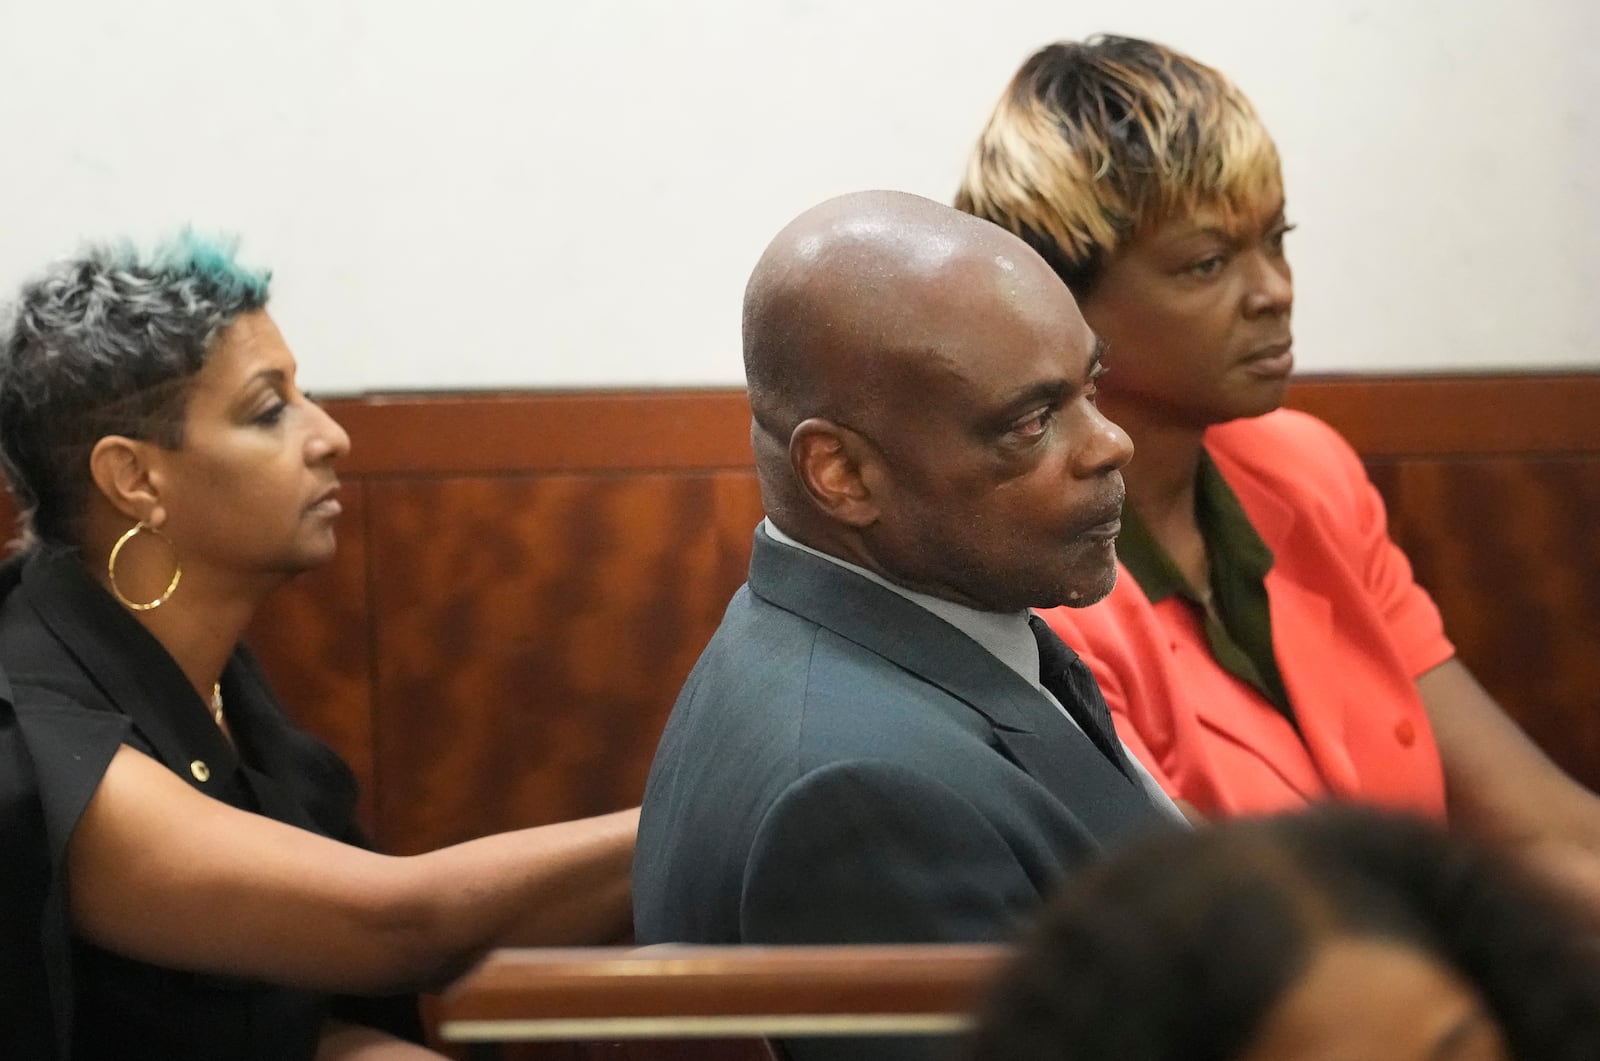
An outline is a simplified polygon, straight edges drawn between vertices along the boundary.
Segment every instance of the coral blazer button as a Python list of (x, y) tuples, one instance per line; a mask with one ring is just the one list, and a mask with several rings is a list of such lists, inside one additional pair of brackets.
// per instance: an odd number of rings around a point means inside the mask
[(1395, 727), (1395, 736), (1398, 742), (1404, 747), (1410, 747), (1415, 743), (1416, 737), (1415, 727), (1411, 719), (1401, 719)]
[(204, 783), (208, 781), (210, 776), (210, 771), (208, 766), (203, 760), (193, 760), (190, 765), (191, 775), (199, 782)]

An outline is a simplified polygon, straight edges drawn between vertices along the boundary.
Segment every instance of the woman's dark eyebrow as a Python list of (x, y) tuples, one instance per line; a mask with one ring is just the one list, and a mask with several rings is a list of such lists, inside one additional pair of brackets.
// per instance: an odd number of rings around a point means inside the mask
[[(1205, 235), (1227, 242), (1238, 242), (1238, 235), (1227, 230), (1219, 225), (1204, 225), (1196, 228), (1190, 232), (1182, 233), (1182, 238), (1189, 238), (1196, 235)], [(1285, 200), (1280, 200), (1267, 219), (1264, 227), (1271, 229), (1281, 225), (1285, 222), (1287, 205)]]
[(233, 408), (243, 413), (253, 406), (262, 393), (260, 385), (264, 383), (273, 391), (281, 391), (286, 385), (288, 377), (283, 370), (276, 368), (264, 368), (250, 375), (238, 388), (229, 400), (229, 408)]

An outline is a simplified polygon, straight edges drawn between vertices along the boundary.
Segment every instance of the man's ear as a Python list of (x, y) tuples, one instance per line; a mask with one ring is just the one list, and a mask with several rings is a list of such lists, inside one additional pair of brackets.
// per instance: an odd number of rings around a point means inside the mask
[(158, 487), (159, 474), (152, 475), (150, 443), (115, 435), (102, 437), (92, 449), (89, 460), (91, 476), (96, 487), (112, 508), (133, 520), (143, 520), (153, 526), (159, 526), (165, 519)]
[(868, 482), (867, 465), (877, 457), (871, 443), (859, 433), (825, 419), (813, 417), (802, 421), (790, 435), (789, 456), (796, 478), (812, 501), (823, 513), (844, 524), (858, 528), (869, 526), (879, 520), (879, 509)]

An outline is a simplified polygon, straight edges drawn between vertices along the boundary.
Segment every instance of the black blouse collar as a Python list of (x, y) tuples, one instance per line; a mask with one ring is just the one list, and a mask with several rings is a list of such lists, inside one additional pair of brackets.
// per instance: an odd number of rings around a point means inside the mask
[[(156, 638), (88, 575), (75, 551), (38, 549), (20, 560), (20, 585), (27, 603), (73, 657), (111, 707), (128, 716), (159, 759), (201, 791), (216, 795), (220, 787), (233, 783), (241, 763), (236, 749), (214, 722), (207, 704), (198, 696), (181, 669)], [(232, 682), (226, 672), (223, 679), (225, 700)]]

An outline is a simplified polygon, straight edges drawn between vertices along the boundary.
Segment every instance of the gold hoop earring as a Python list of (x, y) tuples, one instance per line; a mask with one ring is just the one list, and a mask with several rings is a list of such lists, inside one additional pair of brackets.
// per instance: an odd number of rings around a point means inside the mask
[[(180, 582), (182, 571), (175, 546), (165, 534), (141, 520), (121, 536), (114, 545), (108, 558), (107, 569), (111, 592), (120, 603), (129, 609), (138, 612), (153, 610), (166, 602), (172, 595)], [(164, 542), (173, 555), (174, 572), (168, 585), (158, 597), (146, 603), (138, 603), (128, 599), (119, 589), (115, 572), (117, 559), (123, 547), (141, 531), (147, 531)]]

